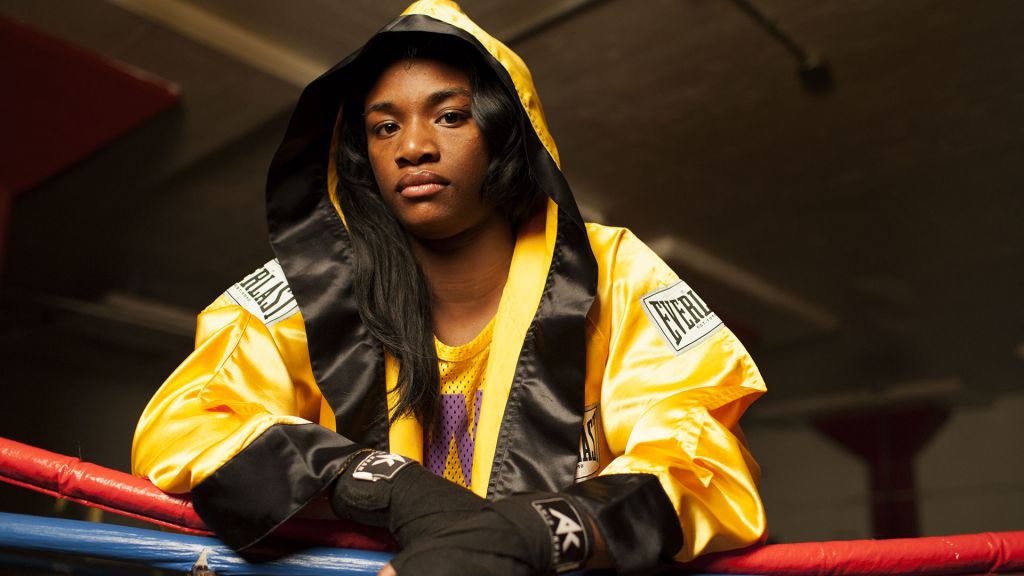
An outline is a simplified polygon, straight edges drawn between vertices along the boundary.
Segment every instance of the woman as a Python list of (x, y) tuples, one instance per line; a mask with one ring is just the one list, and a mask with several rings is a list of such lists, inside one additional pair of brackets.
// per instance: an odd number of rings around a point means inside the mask
[(626, 230), (583, 224), (565, 179), (528, 72), (517, 56), (477, 27), (449, 1), (417, 2), (365, 46), (305, 89), (268, 179), (268, 223), (277, 258), (229, 289), (200, 315), (196, 350), (161, 388), (140, 420), (133, 449), (133, 470), (169, 492), (192, 491), (196, 510), (227, 544), (244, 549), (323, 494), (337, 516), (389, 528), (404, 549), (385, 570), (400, 573), (541, 573), (607, 565), (626, 572), (752, 543), (764, 534), (765, 521), (755, 482), (757, 467), (741, 440), (737, 419), (765, 387), (746, 351), (701, 298)]

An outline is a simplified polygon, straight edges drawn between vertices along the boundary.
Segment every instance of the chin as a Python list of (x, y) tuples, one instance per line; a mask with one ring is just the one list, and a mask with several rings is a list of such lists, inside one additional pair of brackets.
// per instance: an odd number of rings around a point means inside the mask
[(428, 220), (403, 222), (403, 226), (408, 234), (414, 238), (422, 241), (435, 242), (454, 240), (475, 236), (478, 231), (485, 226), (489, 219), (485, 219), (481, 221), (458, 221), (448, 218), (440, 218)]
[(455, 238), (463, 235), (467, 232), (467, 228), (457, 227), (432, 222), (405, 226), (406, 232), (414, 238), (427, 241), (440, 241)]

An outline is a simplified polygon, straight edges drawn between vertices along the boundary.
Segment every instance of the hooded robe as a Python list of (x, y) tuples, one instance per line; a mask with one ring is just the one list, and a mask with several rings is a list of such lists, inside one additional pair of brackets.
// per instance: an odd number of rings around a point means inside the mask
[[(449, 35), (478, 51), (510, 94), (518, 95), (527, 157), (537, 183), (547, 195), (546, 207), (519, 228), (508, 279), (493, 323), (485, 391), (476, 406), (476, 431), (465, 481), (476, 494), (493, 499), (528, 490), (557, 491), (579, 481), (594, 481), (617, 472), (655, 474), (675, 508), (685, 541), (676, 559), (753, 544), (765, 533), (765, 515), (757, 490), (758, 467), (746, 448), (738, 421), (751, 402), (766, 391), (760, 374), (741, 343), (687, 284), (628, 230), (584, 223), (565, 179), (529, 72), (518, 56), (471, 21), (452, 1), (424, 0), (411, 6), (377, 36), (413, 32)], [(337, 454), (357, 444), (424, 461), (424, 433), (414, 416), (387, 423), (399, 367), (361, 322), (352, 294), (351, 248), (341, 210), (334, 161), (336, 124), (358, 50), (305, 88), (270, 170), (267, 187), (268, 225), (276, 258), (228, 289), (199, 315), (195, 350), (159, 389), (140, 419), (133, 443), (133, 471), (169, 493), (192, 492), (195, 508), (229, 545), (240, 548), (253, 544), (319, 495), (341, 470)], [(644, 514), (625, 511), (627, 522), (645, 523)]]

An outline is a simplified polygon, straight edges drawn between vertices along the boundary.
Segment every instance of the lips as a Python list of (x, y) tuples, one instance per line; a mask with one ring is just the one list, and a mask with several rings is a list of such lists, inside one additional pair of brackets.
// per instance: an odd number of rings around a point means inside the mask
[(438, 192), (450, 183), (450, 181), (432, 172), (426, 170), (422, 170), (414, 173), (408, 173), (401, 177), (396, 186), (396, 192), (407, 198), (420, 198), (432, 195)]

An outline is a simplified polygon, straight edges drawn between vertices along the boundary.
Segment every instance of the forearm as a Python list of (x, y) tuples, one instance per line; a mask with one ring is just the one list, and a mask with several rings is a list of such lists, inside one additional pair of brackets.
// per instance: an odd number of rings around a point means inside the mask
[(250, 546), (307, 505), (326, 489), (363, 448), (328, 429), (312, 424), (298, 426), (290, 425), (273, 426), (192, 489), (193, 502), (198, 515), (230, 546), (238, 550)]
[[(639, 451), (617, 458), (604, 470), (602, 474), (645, 473), (656, 476), (674, 507), (678, 522), (686, 536), (683, 546), (677, 553), (676, 560), (686, 561), (703, 554), (748, 546), (761, 538), (766, 528), (765, 512), (758, 493), (756, 480), (757, 472), (756, 464), (744, 457), (746, 452), (735, 438), (730, 442), (725, 442), (726, 438), (721, 430), (708, 430), (692, 459), (680, 450), (681, 457), (665, 458), (661, 454)], [(713, 436), (721, 439), (725, 444), (714, 443)]]

